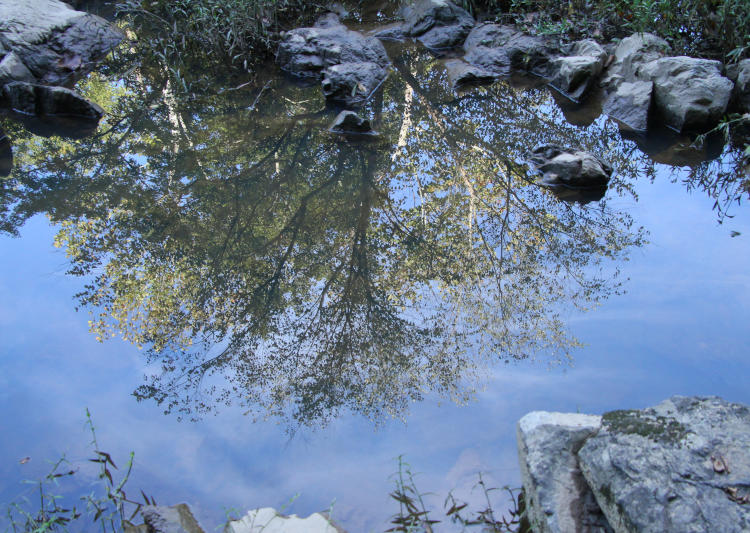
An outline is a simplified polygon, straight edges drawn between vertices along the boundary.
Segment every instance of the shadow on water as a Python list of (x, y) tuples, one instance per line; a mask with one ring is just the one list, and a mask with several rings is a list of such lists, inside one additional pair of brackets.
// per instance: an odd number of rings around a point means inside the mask
[[(135, 392), (136, 398), (154, 400), (178, 415), (195, 418), (223, 403), (239, 403), (258, 416), (281, 416), (292, 424), (317, 425), (347, 409), (374, 418), (405, 415), (409, 404), (431, 391), (463, 402), (491, 363), (547, 354), (552, 361), (566, 360), (577, 343), (567, 332), (560, 315), (570, 308), (587, 309), (619, 290), (618, 265), (645, 237), (628, 214), (609, 206), (610, 197), (630, 196), (633, 179), (653, 172), (653, 163), (609, 123), (581, 118), (587, 129), (567, 123), (545, 88), (523, 88), (503, 82), (457, 95), (449, 91), (442, 62), (411, 46), (391, 50), (395, 70), (361, 113), (370, 117), (380, 137), (364, 144), (328, 132), (335, 110), (328, 110), (318, 88), (301, 86), (274, 74), (272, 65), (257, 83), (210, 89), (203, 96), (177, 91), (172, 71), (155, 57), (139, 58), (121, 79), (93, 75), (79, 86), (81, 91), (108, 111), (97, 132), (83, 139), (37, 138), (12, 121), (5, 124), (15, 145), (15, 167), (10, 178), (0, 181), (0, 229), (14, 234), (29, 217), (42, 212), (61, 228), (55, 242), (69, 253), (71, 272), (87, 282), (77, 301), (92, 312), (93, 331), (102, 339), (117, 335), (145, 348), (158, 369)], [(524, 162), (528, 151), (542, 142), (576, 146), (604, 156), (617, 169), (608, 194), (598, 203), (565, 202), (537, 183)], [(120, 50), (110, 71), (122, 73), (133, 59)], [(0, 171), (10, 164), (10, 146), (3, 136)], [(695, 175), (712, 175), (716, 168), (700, 161)]]
[(0, 129), (0, 177), (5, 177), (11, 174), (13, 162), (12, 145), (2, 129)]

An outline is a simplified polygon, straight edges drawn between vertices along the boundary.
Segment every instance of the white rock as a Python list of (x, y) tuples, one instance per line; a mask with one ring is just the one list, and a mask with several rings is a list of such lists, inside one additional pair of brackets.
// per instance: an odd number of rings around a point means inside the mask
[(267, 507), (249, 511), (241, 520), (228, 522), (223, 533), (346, 533), (321, 513), (314, 513), (305, 519), (294, 515), (285, 516), (280, 514), (273, 508)]

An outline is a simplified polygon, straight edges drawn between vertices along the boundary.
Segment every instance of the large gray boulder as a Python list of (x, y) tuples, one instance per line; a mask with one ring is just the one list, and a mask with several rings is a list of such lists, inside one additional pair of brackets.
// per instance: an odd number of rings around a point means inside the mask
[(525, 71), (548, 78), (553, 71), (551, 60), (555, 57), (556, 53), (551, 41), (544, 37), (527, 35), (510, 26), (505, 26), (494, 24), (481, 24), (472, 29), (464, 43), (465, 54), (464, 58), (468, 63), (482, 68), (499, 76), (507, 76), (512, 69)]
[(295, 515), (282, 515), (272, 508), (260, 508), (248, 512), (242, 519), (228, 522), (223, 533), (344, 533), (346, 532), (323, 513), (314, 513), (306, 518), (301, 518)]
[(623, 129), (638, 132), (644, 132), (648, 129), (654, 83), (650, 81), (635, 81), (633, 82), (621, 82), (613, 92), (609, 93), (604, 103), (603, 112), (612, 118), (617, 120)]
[(12, 81), (24, 81), (50, 85), (69, 85), (90, 71), (94, 65), (122, 40), (123, 36), (116, 28), (100, 17), (75, 10), (59, 0), (1, 0), (0, 5), (0, 86)]
[(694, 533), (712, 531), (728, 533), (750, 532), (750, 409), (743, 405), (727, 402), (717, 397), (684, 397), (676, 396), (652, 408), (605, 413), (602, 418), (602, 426), (598, 434), (589, 438), (578, 453), (580, 468), (610, 524), (617, 533)]
[(342, 63), (331, 66), (324, 70), (321, 85), (324, 94), (329, 101), (349, 107), (356, 107), (362, 105), (379, 86), (387, 76), (387, 70), (379, 64), (371, 62), (355, 62), (353, 63)]
[(715, 125), (727, 109), (733, 90), (733, 83), (722, 75), (722, 64), (717, 61), (680, 56), (662, 58), (640, 65), (635, 72), (637, 79), (654, 82), (654, 105), (663, 117), (666, 125), (678, 131), (708, 128)]
[(608, 57), (603, 48), (593, 40), (583, 40), (573, 44), (568, 55), (554, 59), (552, 67), (554, 75), (549, 84), (571, 100), (578, 102), (585, 96), (598, 81)]
[(332, 12), (319, 19), (313, 27), (299, 28), (285, 33), (279, 46), (276, 59), (282, 69), (297, 77), (312, 77), (322, 79), (322, 88), (327, 99), (333, 103), (350, 107), (360, 106), (387, 77), (390, 62), (383, 44), (375, 37), (347, 29)]
[(537, 411), (525, 415), (517, 425), (518, 450), (528, 519), (535, 533), (605, 533), (611, 531), (578, 467), (577, 453), (585, 441), (599, 430), (602, 417), (590, 415), (542, 412)]
[(664, 57), (670, 53), (671, 47), (665, 40), (649, 33), (636, 33), (622, 40), (614, 50), (612, 64), (608, 67), (607, 72), (603, 79), (603, 84), (609, 88), (614, 89), (621, 83), (627, 81), (636, 81), (636, 73), (639, 67), (648, 62)]
[(402, 10), (402, 15), (404, 19), (404, 33), (417, 39), (430, 49), (445, 49), (461, 45), (475, 24), (474, 18), (465, 10), (446, 0), (418, 0), (412, 4), (406, 5)]
[(282, 69), (296, 76), (320, 78), (326, 68), (345, 63), (372, 63), (384, 69), (390, 64), (384, 47), (378, 39), (346, 28), (333, 13), (318, 20), (315, 26), (295, 29), (284, 34), (278, 48), (276, 60)]
[(639, 33), (622, 40), (614, 51), (614, 59), (602, 81), (609, 94), (604, 111), (629, 129), (645, 132), (652, 107), (660, 115), (665, 125), (679, 132), (684, 131), (707, 129), (714, 126), (725, 112), (732, 96), (733, 83), (722, 75), (722, 64), (716, 61), (686, 57), (666, 57), (670, 50), (669, 45), (663, 39), (647, 33)]
[(665, 40), (650, 33), (636, 33), (624, 39), (615, 47), (611, 61), (602, 79), (602, 85), (607, 89), (603, 112), (617, 120), (622, 130), (639, 133), (643, 133), (648, 129), (653, 107), (653, 96), (654, 86), (652, 81), (638, 77), (638, 72), (642, 65), (664, 57), (671, 51), (670, 46)]

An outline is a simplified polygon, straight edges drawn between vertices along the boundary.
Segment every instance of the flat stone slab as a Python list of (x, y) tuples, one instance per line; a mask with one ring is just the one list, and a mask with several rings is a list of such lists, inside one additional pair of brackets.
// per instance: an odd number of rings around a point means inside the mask
[(600, 428), (601, 420), (600, 416), (569, 413), (557, 413), (537, 411), (528, 414), (521, 418), (517, 426), (517, 435), (520, 467), (525, 492), (525, 500), (530, 523), (535, 533), (605, 533), (611, 531), (579, 469), (576, 454), (587, 438), (595, 434)]
[(610, 524), (616, 532), (663, 533), (688, 533), (709, 532), (736, 533), (750, 531), (750, 409), (743, 405), (727, 402), (717, 397), (686, 397), (676, 396), (653, 407), (641, 410), (615, 411), (603, 415), (601, 431), (588, 439), (578, 453), (580, 468)]

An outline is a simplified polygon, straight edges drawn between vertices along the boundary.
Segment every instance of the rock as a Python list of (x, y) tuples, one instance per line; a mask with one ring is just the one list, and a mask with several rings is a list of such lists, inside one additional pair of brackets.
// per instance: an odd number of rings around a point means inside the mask
[(585, 39), (583, 40), (574, 42), (566, 47), (565, 55), (572, 56), (586, 56), (598, 58), (604, 65), (608, 58), (608, 54), (601, 45), (592, 39)]
[(13, 161), (12, 148), (10, 141), (3, 130), (0, 128), (0, 177), (8, 176), (12, 170)]
[(350, 107), (360, 106), (387, 77), (389, 61), (383, 44), (375, 37), (349, 30), (341, 23), (335, 14), (329, 13), (317, 21), (315, 27), (299, 28), (285, 33), (279, 47), (276, 59), (281, 68), (296, 76), (322, 78), (322, 89), (329, 101)]
[(183, 503), (177, 505), (168, 507), (162, 506), (142, 506), (141, 511), (148, 533), (205, 533), (194, 517), (188, 505)]
[(510, 59), (502, 46), (512, 37), (516, 31), (513, 27), (494, 24), (480, 24), (475, 27), (466, 38), (463, 46), (466, 53), (463, 59), (469, 64), (480, 67), (499, 76), (507, 76), (510, 72)]
[(330, 28), (347, 29), (341, 22), (340, 18), (340, 14), (334, 11), (330, 11), (318, 17), (315, 23), (314, 27), (321, 28)]
[(403, 23), (397, 22), (373, 30), (368, 34), (379, 39), (387, 41), (402, 41), (407, 37), (405, 28)]
[(4, 102), (8, 107), (17, 112), (30, 115), (47, 116), (66, 116), (93, 122), (98, 122), (105, 112), (97, 105), (88, 101), (73, 91), (62, 87), (52, 87), (24, 82), (10, 82), (3, 87)]
[(598, 434), (589, 438), (578, 453), (580, 467), (600, 506), (614, 530), (620, 532), (659, 533), (693, 533), (711, 531), (730, 533), (750, 531), (750, 411), (746, 406), (727, 402), (717, 397), (684, 397), (676, 396), (652, 408), (605, 413), (602, 418), (602, 427)]
[(115, 27), (100, 17), (75, 10), (59, 0), (14, 0), (0, 2), (0, 40), (3, 44), (3, 56), (0, 62), (0, 86), (12, 81), (29, 81), (51, 85), (68, 85), (90, 72), (94, 65), (122, 40), (123, 36)]
[(356, 107), (363, 104), (388, 75), (386, 69), (376, 63), (368, 62), (358, 62), (356, 63), (342, 63), (326, 68), (323, 72), (322, 89), (324, 94), (329, 101), (349, 107)]
[(603, 533), (611, 531), (579, 469), (576, 455), (586, 439), (598, 432), (602, 417), (592, 415), (540, 412), (532, 412), (521, 418), (517, 426), (517, 437), (520, 467), (525, 494), (525, 502), (531, 527), (537, 533), (599, 532)]
[(415, 37), (429, 49), (444, 49), (461, 45), (475, 24), (474, 18), (465, 10), (446, 0), (418, 0), (412, 4), (405, 6), (402, 10), (402, 15), (404, 19), (404, 30), (407, 35)]
[(377, 133), (373, 131), (369, 120), (361, 117), (352, 111), (345, 110), (339, 113), (330, 127), (330, 131), (336, 133), (365, 135), (374, 135)]
[(603, 68), (603, 61), (598, 58), (590, 56), (570, 56), (558, 58), (554, 61), (554, 68), (556, 73), (550, 84), (554, 88), (561, 92), (565, 96), (575, 101), (580, 101), (584, 95), (588, 92), (601, 73)]
[(667, 126), (679, 131), (709, 128), (715, 125), (727, 109), (733, 88), (732, 82), (721, 75), (721, 63), (717, 61), (680, 56), (657, 59), (639, 66), (636, 72), (637, 78), (654, 82), (654, 105), (663, 117)]
[(552, 67), (554, 74), (550, 84), (554, 88), (572, 100), (578, 102), (586, 95), (595, 84), (601, 74), (608, 56), (601, 46), (593, 40), (584, 40), (574, 44), (570, 50), (571, 55), (554, 59)]
[(460, 59), (446, 60), (444, 64), (447, 72), (448, 78), (453, 90), (459, 90), (466, 87), (486, 84), (494, 82), (497, 77), (489, 71), (477, 66), (471, 65)]
[(341, 24), (335, 15), (331, 14), (318, 20), (314, 27), (299, 28), (285, 33), (279, 45), (276, 60), (282, 69), (296, 76), (321, 78), (324, 69), (340, 64), (349, 63), (372, 63), (384, 69), (389, 65), (387, 54), (382, 44), (377, 38), (349, 30)]
[(14, 52), (10, 52), (5, 55), (0, 63), (0, 84), (10, 81), (24, 81), (31, 82), (35, 81), (35, 77), (28, 69)]
[(733, 94), (734, 103), (738, 107), (740, 111), (746, 113), (750, 112), (750, 59), (744, 59), (737, 64), (735, 75), (731, 77), (735, 83)]
[(648, 128), (648, 123), (651, 107), (653, 88), (653, 82), (636, 81), (634, 82), (622, 82), (614, 92), (610, 93), (604, 103), (603, 112), (619, 122), (625, 129), (638, 132), (645, 132)]
[[(660, 114), (666, 125), (677, 131), (708, 129), (714, 126), (726, 110), (732, 93), (733, 83), (721, 74), (721, 64), (716, 61), (686, 57), (664, 57), (669, 51), (669, 45), (662, 39), (648, 33), (633, 35), (623, 40), (614, 50), (614, 61), (603, 81), (610, 93), (604, 111), (633, 130), (643, 131), (647, 128), (649, 112), (652, 107)], [(652, 87), (639, 82), (653, 82)]]
[[(733, 147), (744, 151), (750, 144), (750, 113), (746, 113), (730, 124), (730, 142)], [(744, 168), (745, 184), (745, 190), (750, 190), (750, 154), (745, 154), (744, 159), (746, 163)]]
[(609, 88), (614, 89), (623, 81), (636, 81), (635, 74), (639, 66), (667, 55), (671, 50), (669, 44), (663, 39), (649, 33), (636, 33), (622, 40), (615, 49), (613, 62), (609, 67), (606, 75), (603, 80), (603, 84)]
[(502, 26), (495, 24), (483, 24), (475, 27), (467, 37), (464, 46), (466, 53), (464, 58), (468, 63), (485, 69), (500, 76), (505, 76), (509, 74), (510, 69), (523, 70), (544, 77), (549, 77), (552, 71), (551, 59), (555, 56), (555, 52), (548, 39), (543, 37), (527, 35), (509, 26)]
[(241, 520), (230, 521), (224, 529), (224, 533), (346, 533), (323, 513), (314, 513), (304, 519), (293, 515), (288, 516), (282, 515), (272, 508), (262, 508), (249, 511)]
[(537, 147), (532, 152), (529, 158), (543, 176), (539, 183), (545, 186), (553, 188), (561, 187), (579, 189), (589, 189), (602, 190), (606, 188), (612, 173), (612, 168), (606, 163), (591, 154), (581, 151), (568, 149), (555, 145), (550, 144)]

